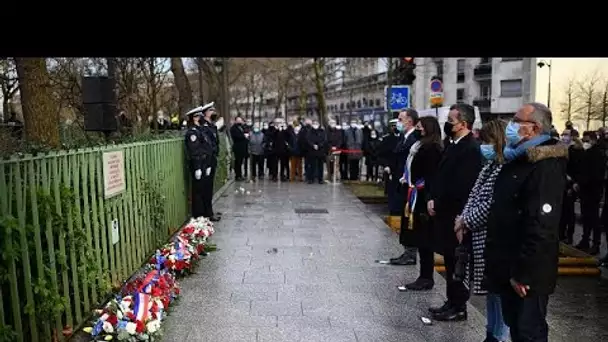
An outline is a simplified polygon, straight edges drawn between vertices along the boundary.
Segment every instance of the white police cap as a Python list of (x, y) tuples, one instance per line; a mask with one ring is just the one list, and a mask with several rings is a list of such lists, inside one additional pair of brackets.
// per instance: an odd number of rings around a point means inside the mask
[(193, 109), (186, 113), (186, 116), (194, 115), (201, 116), (205, 111), (214, 107), (214, 102), (210, 102), (210, 103), (203, 105), (205, 106), (200, 106)]
[(391, 119), (389, 122), (389, 124), (398, 124), (396, 123), (400, 120), (396, 119)]

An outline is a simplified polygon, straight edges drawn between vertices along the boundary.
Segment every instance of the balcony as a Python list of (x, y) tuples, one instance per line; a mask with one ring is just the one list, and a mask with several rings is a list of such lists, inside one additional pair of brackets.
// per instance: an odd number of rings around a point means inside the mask
[(479, 81), (480, 80), (484, 80), (491, 79), (492, 75), (492, 65), (489, 63), (482, 63), (484, 64), (479, 64), (474, 70), (474, 74), (475, 80)]
[(473, 100), (473, 106), (477, 106), (478, 107), (480, 112), (489, 112), (491, 107), (491, 100), (488, 98), (477, 98)]

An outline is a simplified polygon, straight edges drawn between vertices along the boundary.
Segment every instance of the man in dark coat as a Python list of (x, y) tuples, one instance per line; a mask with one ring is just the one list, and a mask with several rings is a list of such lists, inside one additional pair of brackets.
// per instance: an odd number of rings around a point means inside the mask
[(308, 133), (311, 129), (312, 121), (310, 118), (306, 118), (298, 135), (297, 140), (298, 145), (300, 153), (304, 160), (304, 174), (307, 178), (310, 172), (311, 164), (311, 159), (308, 157), (309, 153), (307, 139)]
[(401, 222), (399, 242), (404, 248), (404, 253), (398, 257), (390, 259), (390, 263), (394, 265), (415, 265), (417, 251), (414, 245), (407, 226), (409, 221), (404, 218), (404, 212), (406, 200), (406, 192), (409, 187), (409, 184), (401, 184), (399, 180), (403, 174), (407, 158), (411, 148), (415, 142), (419, 140), (419, 131), (414, 129), (419, 120), (418, 112), (413, 109), (408, 109), (399, 113), (398, 117), (397, 128), (400, 133), (399, 141), (393, 152), (393, 157), (395, 161), (393, 165), (394, 169), (390, 169), (391, 178), (388, 195), (389, 199), (390, 215), (401, 216)]
[(312, 184), (316, 179), (319, 184), (324, 184), (323, 177), (323, 165), (328, 151), (326, 131), (320, 126), (318, 120), (313, 120), (311, 127), (307, 132), (307, 136), (306, 139), (307, 143), (308, 157), (311, 163), (310, 172), (305, 173), (309, 184)]
[(280, 166), (280, 180), (284, 182), (289, 180), (289, 163), (290, 141), (290, 133), (287, 129), (285, 123), (279, 123), (276, 137), (276, 141), (275, 152), (277, 156), (277, 160)]
[[(392, 119), (389, 123), (388, 130), (387, 134), (386, 134), (380, 138), (381, 141), (378, 154), (379, 158), (378, 163), (383, 166), (383, 180), (385, 188), (384, 194), (388, 195), (388, 190), (391, 179), (390, 172), (391, 169), (396, 169), (395, 162), (395, 158), (393, 158), (393, 151), (397, 145), (399, 141), (399, 133), (397, 130), (396, 125), (398, 121), (397, 119)], [(389, 204), (389, 212), (390, 210), (390, 202)]]
[(264, 135), (264, 141), (266, 162), (270, 177), (273, 182), (278, 182), (278, 159), (277, 150), (278, 130), (272, 122)]
[[(596, 132), (591, 131), (583, 132), (583, 147), (584, 151), (581, 156), (579, 173), (574, 185), (577, 189), (579, 194), (582, 218), (583, 222), (583, 235), (581, 240), (576, 247), (592, 255), (599, 255), (599, 248), (601, 244), (601, 228), (599, 225), (599, 211), (603, 188), (605, 171), (605, 157), (603, 152), (598, 144)], [(592, 237), (592, 245), (590, 246), (589, 241)]]
[(507, 127), (507, 148), (527, 147), (515, 155), (503, 167), (495, 183), (493, 199), (489, 214), (485, 256), (488, 290), (500, 295), (504, 321), (509, 326), (512, 341), (548, 341), (548, 329), (546, 318), (548, 300), (556, 285), (559, 248), (558, 233), (566, 176), (568, 151), (566, 146), (550, 138), (551, 112), (544, 104), (531, 103), (523, 106), (516, 114)]
[[(455, 250), (459, 243), (454, 232), (455, 219), (462, 211), (467, 201), (472, 188), (482, 167), (482, 157), (479, 146), (471, 132), (475, 119), (475, 108), (467, 104), (454, 104), (450, 109), (444, 130), (451, 138), (450, 144), (446, 147), (436, 175), (435, 183), (430, 192), (427, 204), (429, 215), (435, 217), (434, 225), (435, 251), (443, 256), (446, 269), (446, 295), (448, 300), (442, 307), (433, 307), (429, 309), (436, 320), (447, 321), (463, 320), (467, 318), (466, 304), (469, 298), (469, 291), (462, 281), (455, 279), (454, 274), (457, 260), (456, 259)], [(470, 244), (470, 235), (462, 242), (466, 246)]]
[(248, 153), (248, 133), (246, 136), (243, 120), (240, 116), (237, 116), (234, 123), (230, 129), (230, 133), (233, 143), (234, 162), (235, 178), (236, 181), (240, 181), (244, 180), (243, 175), (243, 165), (245, 158)]

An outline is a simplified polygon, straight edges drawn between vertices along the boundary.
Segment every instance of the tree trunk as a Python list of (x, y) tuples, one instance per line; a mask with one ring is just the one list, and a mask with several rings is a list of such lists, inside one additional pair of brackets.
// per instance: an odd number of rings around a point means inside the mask
[(326, 110), (325, 97), (324, 90), (325, 92), (325, 77), (323, 61), (318, 58), (315, 58), (314, 62), (315, 84), (317, 92), (317, 100), (319, 112), (319, 120), (323, 126), (327, 126), (328, 123)]
[(198, 57), (197, 59), (198, 75), (198, 80), (199, 86), (198, 88), (199, 104), (202, 105), (204, 104), (204, 79), (203, 62), (204, 64), (202, 57)]
[(178, 107), (181, 115), (185, 115), (192, 107), (193, 102), (193, 98), (192, 89), (186, 74), (184, 68), (181, 58), (177, 57), (171, 57), (171, 70), (174, 76), (175, 85), (178, 91)]
[(603, 94), (602, 105), (602, 126), (605, 127), (606, 127), (606, 123), (608, 106), (608, 89), (605, 89)]
[(59, 114), (51, 92), (49, 73), (46, 66), (46, 60), (43, 58), (15, 58), (20, 86), (21, 101), (25, 130), (26, 138), (33, 143), (54, 148), (60, 147)]

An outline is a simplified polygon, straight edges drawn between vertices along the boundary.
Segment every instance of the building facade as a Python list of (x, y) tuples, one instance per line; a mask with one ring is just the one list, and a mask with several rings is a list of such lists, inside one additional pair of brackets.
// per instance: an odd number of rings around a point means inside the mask
[(467, 103), (478, 107), (484, 121), (497, 117), (510, 117), (525, 103), (533, 100), (535, 96), (536, 63), (534, 58), (507, 57), (499, 58), (481, 57), (483, 58), (416, 58), (416, 77), (412, 91), (412, 100), (414, 108), (430, 108), (429, 100), (431, 92), (430, 85), (431, 77), (439, 77), (443, 80), (444, 104), (449, 105), (456, 103)]

